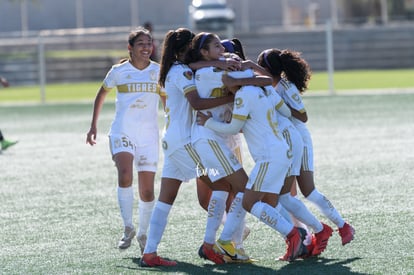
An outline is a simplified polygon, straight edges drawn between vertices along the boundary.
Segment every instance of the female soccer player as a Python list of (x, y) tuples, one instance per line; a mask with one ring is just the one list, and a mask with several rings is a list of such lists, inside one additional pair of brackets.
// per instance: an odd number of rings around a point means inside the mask
[[(210, 108), (228, 103), (233, 101), (234, 95), (217, 98), (200, 98), (196, 89), (192, 69), (186, 63), (186, 57), (194, 34), (190, 30), (183, 28), (168, 31), (165, 37), (161, 60), (161, 66), (159, 78), (159, 85), (165, 88), (167, 96), (166, 105), (166, 124), (162, 142), (164, 154), (164, 161), (160, 194), (151, 218), (147, 244), (140, 262), (142, 267), (167, 266), (174, 266), (177, 262), (164, 259), (157, 255), (157, 248), (167, 224), (168, 216), (179, 190), (181, 183), (200, 176), (204, 183), (211, 183), (206, 175), (197, 174), (197, 168), (203, 169), (200, 158), (192, 146), (190, 136), (193, 119), (193, 109), (198, 110)], [(210, 257), (217, 257), (213, 251), (208, 251)]]
[[(201, 127), (193, 127), (198, 131), (193, 131), (192, 139), (195, 146), (200, 155), (203, 153), (202, 158), (204, 167), (218, 167), (216, 174), (209, 176), (213, 183), (224, 178), (231, 183), (233, 188), (237, 188), (236, 195), (226, 222), (225, 228), (228, 223), (236, 225), (244, 218), (245, 214), (243, 207), (245, 203), (243, 196), (243, 186), (240, 186), (240, 181), (233, 181), (232, 177), (238, 173), (242, 176), (246, 176), (244, 170), (240, 168), (236, 170), (234, 165), (239, 165), (226, 147), (225, 142), (226, 134), (233, 134), (238, 133), (241, 127), (236, 130), (226, 131), (214, 131), (210, 129)], [(202, 33), (193, 38), (193, 57), (208, 60), (219, 59), (223, 52), (223, 47), (216, 35), (208, 33)], [(203, 246), (200, 249), (200, 256), (202, 256), (202, 248), (208, 245), (213, 245), (216, 231), (218, 226), (213, 227), (211, 224), (218, 223), (222, 216), (226, 194), (223, 190), (223, 197), (217, 197), (211, 201), (212, 210), (207, 220), (206, 233)], [(210, 96), (213, 91), (210, 87), (222, 87), (221, 76), (217, 82), (214, 68), (204, 68), (196, 71), (196, 83), (201, 96)], [(279, 215), (281, 220), (280, 224), (287, 226), (280, 230), (289, 230), (285, 235), (291, 233), (288, 238), (288, 260), (292, 260), (303, 253), (300, 232), (296, 228), (290, 227), (287, 221)], [(208, 112), (225, 127), (231, 127), (232, 124), (228, 125), (223, 118), (223, 110), (213, 109)], [(216, 244), (228, 256), (234, 256), (235, 251), (228, 245), (219, 241)], [(286, 159), (286, 174), (290, 161), (285, 154), (282, 158)], [(287, 146), (283, 139), (277, 146)], [(265, 120), (270, 117), (268, 113), (264, 118)], [(279, 169), (284, 169), (282, 164)], [(265, 130), (264, 135), (268, 137)], [(232, 123), (234, 120), (234, 111), (233, 116)], [(223, 167), (223, 162), (227, 165)], [(272, 210), (278, 214), (274, 208)], [(250, 194), (247, 198), (251, 198)], [(277, 205), (277, 201), (273, 206)]]
[(139, 229), (136, 236), (142, 252), (145, 246), (147, 231), (154, 203), (154, 181), (159, 155), (159, 141), (158, 110), (160, 98), (163, 98), (163, 92), (157, 84), (157, 80), (159, 72), (159, 64), (150, 60), (152, 49), (152, 37), (149, 31), (143, 28), (139, 28), (130, 33), (128, 39), (128, 46), (129, 58), (122, 61), (111, 68), (107, 74), (95, 98), (91, 126), (85, 141), (92, 146), (96, 144), (98, 118), (106, 96), (112, 89), (116, 87), (116, 110), (109, 134), (110, 150), (118, 172), (118, 185), (117, 194), (120, 211), (124, 226), (124, 234), (118, 245), (121, 250), (129, 247), (136, 233), (133, 221), (133, 214), (134, 192), (132, 187), (133, 179), (133, 163), (138, 172), (139, 210)]
[[(258, 64), (267, 69), (273, 77), (275, 82), (277, 82), (276, 90), (290, 107), (293, 115), (292, 121), (301, 134), (304, 144), (304, 148), (300, 175), (296, 177), (300, 189), (302, 193), (306, 198), (317, 206), (325, 216), (338, 226), (338, 230), (342, 240), (342, 246), (353, 240), (355, 231), (353, 227), (344, 221), (342, 217), (330, 201), (321, 193), (316, 189), (313, 174), (314, 169), (313, 164), (313, 147), (311, 135), (306, 125), (307, 113), (301, 95), (307, 88), (307, 84), (310, 78), (311, 74), (309, 66), (305, 60), (301, 57), (299, 52), (289, 50), (269, 49), (260, 54), (258, 58)], [(325, 234), (328, 235), (328, 228), (324, 225)], [(319, 245), (323, 248), (323, 242)]]

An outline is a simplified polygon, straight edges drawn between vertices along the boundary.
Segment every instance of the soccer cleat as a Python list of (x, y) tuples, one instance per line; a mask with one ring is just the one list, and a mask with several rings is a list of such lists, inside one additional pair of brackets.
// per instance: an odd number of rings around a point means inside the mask
[(140, 260), (139, 265), (142, 267), (147, 267), (166, 266), (176, 266), (178, 262), (166, 260), (158, 256), (151, 254), (143, 254), (143, 255)]
[(10, 147), (16, 144), (19, 141), (14, 141), (2, 140), (1, 143), (1, 149), (4, 150), (5, 150)]
[(340, 235), (342, 240), (342, 245), (345, 245), (352, 241), (354, 239), (355, 231), (355, 230), (350, 224), (346, 223), (345, 223), (343, 227), (338, 229)]
[(209, 260), (217, 264), (224, 264), (225, 262), (222, 255), (219, 254), (213, 249), (208, 248), (203, 244), (199, 249), (198, 253), (200, 257), (201, 258), (205, 258), (203, 259)]
[(125, 227), (124, 234), (121, 240), (119, 241), (118, 246), (119, 249), (126, 249), (130, 247), (132, 239), (134, 238), (136, 233), (134, 228), (129, 227)]
[(233, 256), (231, 257), (227, 255), (223, 255), (223, 258), (226, 263), (252, 263), (258, 261), (253, 259), (248, 256), (243, 248), (236, 248), (235, 252), (235, 256)]
[(216, 243), (216, 247), (218, 248), (218, 252), (219, 252), (224, 255), (229, 255), (227, 256), (234, 257), (236, 254), (236, 249), (233, 242), (231, 241), (224, 241), (219, 239)]
[(315, 256), (319, 255), (326, 249), (328, 242), (329, 239), (332, 235), (333, 229), (329, 226), (323, 223), (322, 222), (323, 227), (322, 231), (318, 232), (319, 233), (314, 234), (314, 238), (312, 239), (313, 245), (313, 249), (311, 253), (311, 256)]
[(147, 236), (144, 234), (140, 236), (137, 236), (137, 240), (140, 248), (141, 254), (141, 256), (144, 252), (145, 247), (147, 239)]
[(306, 237), (306, 230), (302, 228), (300, 228), (294, 227), (287, 237), (286, 241), (287, 249), (286, 254), (280, 257), (279, 256), (279, 260), (284, 261), (288, 261), (290, 262), (294, 260), (303, 255), (308, 254), (307, 248), (306, 247), (303, 243)]

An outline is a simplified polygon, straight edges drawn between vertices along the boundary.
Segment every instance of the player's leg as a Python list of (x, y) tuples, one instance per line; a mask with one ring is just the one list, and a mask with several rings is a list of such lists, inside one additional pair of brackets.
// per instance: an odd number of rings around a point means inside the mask
[(133, 214), (134, 192), (132, 185), (133, 177), (133, 154), (126, 152), (120, 152), (115, 154), (113, 158), (118, 172), (118, 183), (117, 194), (120, 211), (124, 226), (124, 233), (118, 245), (119, 249), (124, 249), (128, 248), (131, 244), (132, 239), (135, 237), (135, 229), (133, 223)]

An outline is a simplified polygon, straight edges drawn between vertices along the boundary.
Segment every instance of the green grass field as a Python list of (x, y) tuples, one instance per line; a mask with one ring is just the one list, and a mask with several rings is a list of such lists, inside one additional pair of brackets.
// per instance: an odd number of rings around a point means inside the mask
[[(414, 226), (413, 186), (414, 182), (414, 93), (376, 94), (349, 94), (304, 96), (304, 100), (310, 117), (309, 127), (313, 135), (315, 151), (315, 178), (318, 189), (326, 195), (341, 213), (356, 229), (355, 240), (343, 248), (339, 235), (335, 232), (326, 250), (320, 257), (288, 263), (275, 261), (286, 250), (281, 235), (264, 226), (248, 213), (247, 224), (253, 231), (245, 242), (245, 248), (249, 255), (259, 260), (256, 264), (234, 264), (217, 266), (198, 258), (197, 251), (202, 242), (206, 215), (198, 205), (194, 181), (183, 185), (169, 218), (169, 222), (158, 251), (160, 255), (178, 261), (178, 266), (170, 268), (139, 268), (139, 247), (136, 242), (126, 251), (119, 251), (116, 246), (123, 229), (116, 198), (116, 171), (110, 157), (106, 135), (114, 113), (114, 105), (109, 99), (101, 114), (98, 127), (98, 145), (91, 147), (85, 144), (86, 133), (89, 129), (95, 85), (86, 86), (66, 85), (84, 91), (94, 89), (88, 97), (78, 97), (88, 102), (64, 102), (41, 104), (25, 104), (21, 98), (10, 100), (9, 93), (19, 93), (21, 88), (2, 89), (0, 100), (7, 99), (5, 104), (0, 104), (0, 128), (7, 139), (19, 140), (18, 144), (0, 154), (0, 224), (1, 231), (0, 274), (261, 274), (414, 274), (414, 242), (411, 230)], [(246, 148), (244, 148), (245, 168), (249, 172), (253, 165)], [(314, 206), (305, 201), (312, 211), (323, 221), (332, 226)], [(49, 86), (47, 90), (57, 94), (69, 87)], [(157, 173), (156, 191), (158, 194), (160, 173)], [(163, 157), (160, 153), (160, 172)], [(159, 119), (163, 126), (162, 112)]]
[[(413, 77), (414, 73), (414, 69), (403, 69), (401, 70), (381, 70), (359, 71), (343, 71), (335, 72), (334, 79), (335, 92), (339, 94), (355, 90), (364, 90), (373, 91), (382, 90), (414, 88), (414, 82)], [(66, 101), (92, 100), (101, 84), (98, 82), (92, 82), (88, 83), (49, 84), (45, 89), (45, 102)], [(20, 86), (12, 82), (9, 89), (2, 89), (0, 93), (0, 102), (41, 102), (41, 89), (37, 86)], [(328, 75), (323, 72), (314, 72), (309, 86), (309, 90), (307, 93), (311, 94), (316, 92), (321, 93), (328, 93), (329, 87)], [(114, 92), (108, 96), (114, 97)]]

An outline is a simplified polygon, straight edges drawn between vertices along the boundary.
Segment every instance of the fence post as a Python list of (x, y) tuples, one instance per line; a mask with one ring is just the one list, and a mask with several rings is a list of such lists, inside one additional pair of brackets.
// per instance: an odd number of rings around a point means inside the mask
[(332, 22), (329, 20), (327, 20), (326, 25), (326, 40), (327, 56), (327, 60), (328, 80), (328, 85), (330, 94), (333, 95), (335, 94), (334, 81), (334, 67), (333, 46), (333, 37)]
[(39, 34), (38, 39), (38, 62), (39, 82), (40, 90), (41, 104), (45, 103), (46, 99), (46, 87), (45, 89), (46, 83), (46, 69), (44, 47), (44, 42), (41, 34)]

